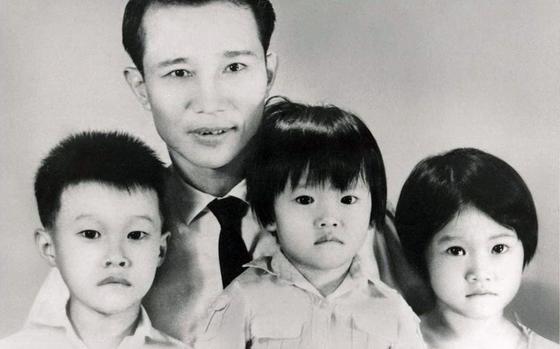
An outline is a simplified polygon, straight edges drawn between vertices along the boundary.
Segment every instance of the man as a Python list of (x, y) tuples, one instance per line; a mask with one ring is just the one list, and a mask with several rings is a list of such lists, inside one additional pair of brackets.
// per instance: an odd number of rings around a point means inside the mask
[[(123, 22), (123, 43), (135, 66), (124, 69), (125, 77), (142, 106), (152, 113), (157, 131), (166, 144), (172, 161), (167, 182), (166, 226), (171, 232), (166, 260), (159, 270), (152, 289), (144, 301), (155, 327), (187, 342), (191, 340), (199, 320), (204, 317), (209, 306), (231, 279), (240, 273), (242, 264), (252, 258), (272, 254), (278, 248), (274, 237), (260, 229), (250, 210), (233, 206), (225, 213), (240, 212), (236, 229), (215, 203), (245, 199), (244, 160), (251, 147), (251, 139), (260, 124), (264, 105), (274, 81), (277, 65), (277, 56), (268, 49), (276, 18), (269, 0), (130, 0), (126, 7)], [(415, 277), (404, 260), (394, 233), (390, 230), (375, 235), (375, 259), (372, 252), (372, 233), (361, 254), (368, 269), (389, 284), (419, 294)], [(42, 288), (51, 287), (48, 280)]]

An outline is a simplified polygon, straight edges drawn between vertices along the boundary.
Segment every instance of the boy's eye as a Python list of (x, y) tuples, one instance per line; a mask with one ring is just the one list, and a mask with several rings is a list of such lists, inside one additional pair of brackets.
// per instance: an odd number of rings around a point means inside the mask
[(314, 200), (311, 196), (303, 195), (302, 196), (298, 196), (295, 200), (298, 204), (304, 205), (308, 205), (314, 202)]
[(347, 195), (343, 197), (342, 196), (341, 201), (340, 199), (341, 203), (348, 205), (354, 204), (358, 199), (356, 196), (351, 195)]
[(237, 72), (242, 70), (246, 68), (246, 65), (241, 63), (232, 63), (227, 66), (225, 70), (227, 72)]
[(101, 236), (99, 232), (94, 230), (84, 230), (78, 233), (78, 234), (82, 236), (87, 239), (97, 239)]
[(507, 245), (503, 244), (498, 244), (492, 247), (492, 253), (499, 254), (505, 253), (509, 248)]
[(140, 231), (133, 231), (128, 233), (127, 238), (133, 240), (140, 240), (144, 238), (144, 237), (148, 235), (146, 232)]
[(173, 77), (181, 78), (188, 77), (192, 77), (194, 74), (191, 72), (187, 70), (183, 69), (172, 70), (168, 75), (169, 75)]
[(456, 246), (452, 246), (447, 249), (446, 252), (447, 253), (454, 256), (462, 256), (466, 254), (466, 252), (462, 247)]

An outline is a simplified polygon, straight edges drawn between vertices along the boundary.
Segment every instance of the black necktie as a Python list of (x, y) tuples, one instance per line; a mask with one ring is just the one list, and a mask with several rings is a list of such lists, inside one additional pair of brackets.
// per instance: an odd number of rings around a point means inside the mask
[(248, 204), (240, 199), (230, 196), (223, 199), (216, 199), (209, 203), (208, 207), (218, 220), (221, 227), (219, 239), (219, 260), (223, 286), (224, 288), (236, 277), (244, 271), (242, 265), (250, 261), (251, 257), (242, 238), (241, 231), (241, 221), (248, 209)]

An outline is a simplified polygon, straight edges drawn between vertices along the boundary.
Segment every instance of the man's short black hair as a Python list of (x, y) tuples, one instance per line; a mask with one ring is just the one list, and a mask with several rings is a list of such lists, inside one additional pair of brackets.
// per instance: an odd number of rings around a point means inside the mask
[(536, 210), (530, 191), (521, 177), (510, 165), (495, 156), (474, 148), (458, 148), (442, 154), (426, 158), (417, 164), (403, 186), (397, 205), (395, 223), (405, 254), (412, 265), (416, 266), (425, 278), (429, 278), (426, 260), (427, 249), (435, 234), (442, 229), (465, 208), (474, 207), (487, 215), (500, 225), (515, 231), (523, 246), (524, 252), (524, 267), (530, 262), (535, 253), (538, 237), (538, 224)]
[(256, 21), (259, 38), (266, 54), (268, 50), (275, 23), (275, 13), (272, 5), (269, 0), (129, 0), (126, 6), (124, 13), (122, 27), (122, 41), (125, 49), (128, 53), (138, 70), (143, 74), (143, 69), (144, 43), (145, 33), (142, 26), (143, 18), (147, 10), (152, 6), (201, 6), (209, 3), (218, 2), (232, 3), (234, 5), (247, 8), (251, 10)]
[(371, 192), (372, 204), (370, 224), (379, 228), (384, 226), (386, 205), (386, 180), (383, 159), (376, 141), (367, 126), (356, 116), (335, 106), (313, 106), (292, 102), (284, 98), (274, 98), (266, 104), (262, 125), (255, 136), (254, 150), (247, 162), (247, 197), (259, 221), (263, 226), (275, 222), (274, 201), (284, 190), (288, 181), (295, 189), (303, 175), (309, 185), (331, 183), (336, 189), (345, 190), (362, 177)]
[(63, 192), (67, 187), (85, 182), (96, 182), (114, 187), (120, 190), (130, 191), (140, 189), (154, 190), (157, 194), (161, 213), (164, 194), (164, 166), (153, 150), (138, 139), (122, 132), (101, 132), (91, 131), (73, 135), (66, 138), (53, 148), (42, 162), (35, 178), (35, 193), (41, 222), (46, 229), (52, 229), (56, 221), (56, 217), (61, 206), (60, 200)]

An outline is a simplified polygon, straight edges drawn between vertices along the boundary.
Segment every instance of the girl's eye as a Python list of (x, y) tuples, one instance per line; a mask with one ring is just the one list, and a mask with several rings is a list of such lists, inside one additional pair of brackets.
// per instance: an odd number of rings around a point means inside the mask
[(347, 195), (343, 197), (342, 196), (341, 201), (340, 199), (341, 203), (348, 205), (355, 204), (353, 203), (357, 202), (358, 198), (352, 195)]
[(225, 70), (228, 72), (238, 72), (246, 68), (246, 65), (245, 65), (241, 63), (232, 63), (227, 66)]
[(466, 254), (466, 252), (462, 247), (456, 246), (452, 246), (447, 249), (446, 252), (447, 253), (454, 256), (462, 256)]
[(78, 234), (87, 239), (97, 239), (101, 236), (99, 232), (94, 230), (84, 230), (78, 233)]
[(133, 240), (140, 240), (144, 238), (144, 237), (148, 235), (146, 232), (140, 231), (133, 231), (128, 233), (127, 238)]
[(178, 70), (174, 70), (168, 74), (171, 75), (169, 76), (180, 78), (189, 77), (193, 76), (193, 73), (187, 70), (183, 69), (176, 69)]
[(505, 253), (509, 248), (507, 245), (503, 244), (498, 244), (492, 247), (492, 253), (499, 254)]
[(303, 195), (302, 196), (298, 196), (295, 200), (298, 204), (304, 205), (308, 205), (314, 202), (314, 200), (311, 196)]

